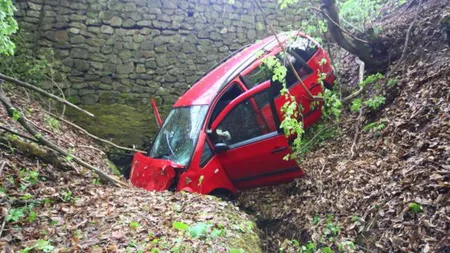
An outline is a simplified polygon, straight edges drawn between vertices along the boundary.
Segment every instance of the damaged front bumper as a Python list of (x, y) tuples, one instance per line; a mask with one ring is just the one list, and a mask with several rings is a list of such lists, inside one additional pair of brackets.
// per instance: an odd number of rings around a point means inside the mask
[(156, 159), (148, 157), (140, 153), (136, 153), (133, 158), (130, 180), (133, 185), (137, 187), (145, 189), (149, 191), (162, 191), (167, 190), (176, 182), (177, 174), (177, 170), (183, 169), (184, 167), (171, 161), (167, 160)]

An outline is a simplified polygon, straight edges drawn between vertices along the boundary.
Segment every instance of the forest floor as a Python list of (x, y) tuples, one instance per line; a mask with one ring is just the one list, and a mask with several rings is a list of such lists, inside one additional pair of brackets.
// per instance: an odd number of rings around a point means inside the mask
[[(33, 138), (13, 119), (8, 116), (4, 108), (0, 105), (0, 154), (0, 252), (139, 252), (234, 252), (260, 252), (260, 241), (257, 228), (252, 218), (230, 202), (225, 202), (213, 196), (170, 192), (150, 192), (132, 187), (119, 188), (102, 181), (95, 173), (74, 163), (70, 156), (61, 158), (49, 150), (14, 134), (7, 133), (4, 129), (13, 130), (28, 138)], [(6, 84), (2, 88), (2, 92), (8, 96), (16, 108), (21, 108), (25, 117), (44, 137), (92, 165), (110, 174), (114, 171), (101, 147), (80, 131), (65, 123), (48, 116), (44, 111), (51, 111), (51, 107), (46, 100)]]
[[(265, 232), (264, 252), (277, 252), (282, 249), (286, 252), (298, 252), (302, 245), (313, 250), (304, 252), (313, 252), (328, 245), (334, 250), (352, 251), (352, 245), (357, 246), (354, 250), (362, 252), (450, 252), (450, 48), (440, 24), (443, 15), (450, 12), (448, 1), (425, 1), (418, 14), (417, 21), (411, 31), (407, 50), (403, 60), (395, 70), (396, 61), (391, 64), (389, 80), (383, 79), (379, 83), (390, 81), (395, 88), (381, 91), (376, 88), (367, 91), (365, 97), (382, 92), (387, 99), (385, 105), (375, 111), (365, 110), (360, 118), (357, 112), (344, 111), (341, 121), (337, 135), (315, 147), (302, 158), (302, 167), (306, 173), (305, 177), (285, 185), (262, 188), (243, 192), (238, 200), (240, 207), (257, 217), (260, 228)], [(409, 7), (405, 6), (392, 15), (377, 21), (383, 26), (382, 39), (387, 47), (402, 52), (406, 32), (413, 19), (418, 4)], [(355, 90), (358, 77), (358, 66), (350, 54), (339, 54), (341, 85)], [(363, 131), (364, 126), (374, 122), (379, 125), (383, 124), (384, 128)]]

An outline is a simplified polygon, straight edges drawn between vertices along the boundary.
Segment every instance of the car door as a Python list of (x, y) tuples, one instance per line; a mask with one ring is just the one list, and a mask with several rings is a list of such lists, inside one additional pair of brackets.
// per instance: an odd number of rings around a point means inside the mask
[(276, 120), (277, 114), (274, 110), (273, 97), (269, 80), (262, 84), (242, 94), (229, 103), (217, 117), (211, 126), (210, 140), (214, 145), (217, 157), (222, 166), (230, 179), (237, 188), (243, 189), (284, 182), (288, 181), (303, 174), (295, 161), (283, 159), (290, 151), (288, 143), (284, 135), (279, 129), (279, 120)]

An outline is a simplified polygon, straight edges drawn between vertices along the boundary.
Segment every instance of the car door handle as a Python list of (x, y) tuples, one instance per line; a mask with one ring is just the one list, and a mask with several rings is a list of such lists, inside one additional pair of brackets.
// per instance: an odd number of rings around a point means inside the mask
[(280, 148), (276, 148), (271, 151), (272, 154), (279, 152), (285, 151), (287, 148), (285, 147), (278, 147)]

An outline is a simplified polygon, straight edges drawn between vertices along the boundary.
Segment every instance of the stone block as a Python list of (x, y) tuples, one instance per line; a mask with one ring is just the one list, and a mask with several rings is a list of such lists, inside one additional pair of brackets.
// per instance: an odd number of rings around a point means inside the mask
[(114, 33), (114, 29), (110, 26), (104, 25), (102, 25), (100, 29), (101, 32), (105, 34), (112, 34)]
[(124, 64), (117, 66), (117, 73), (122, 74), (128, 74), (133, 72), (135, 68), (133, 63), (131, 62), (127, 63), (129, 64)]
[(117, 16), (113, 16), (110, 21), (110, 25), (113, 27), (118, 27), (122, 26), (123, 21), (122, 18), (121, 18)]
[(82, 72), (84, 72), (90, 69), (90, 65), (88, 61), (77, 59), (75, 59), (73, 60), (74, 64), (74, 68), (79, 71)]

